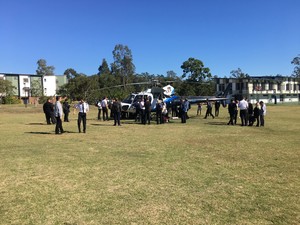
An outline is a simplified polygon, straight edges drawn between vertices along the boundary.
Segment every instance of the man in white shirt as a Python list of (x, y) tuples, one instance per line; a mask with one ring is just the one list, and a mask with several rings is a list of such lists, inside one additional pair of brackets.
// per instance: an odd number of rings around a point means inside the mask
[(248, 103), (245, 99), (244, 97), (238, 104), (238, 106), (240, 110), (240, 114), (242, 125), (243, 126), (247, 126), (247, 115), (248, 107)]
[(79, 111), (78, 116), (78, 129), (80, 134), (81, 132), (81, 120), (83, 123), (83, 132), (86, 133), (86, 115), (89, 110), (89, 106), (88, 103), (86, 103), (82, 98), (79, 103), (76, 106), (75, 104), (75, 108)]
[(102, 101), (101, 102), (102, 109), (103, 115), (103, 121), (108, 120), (108, 108), (107, 97), (104, 97)]

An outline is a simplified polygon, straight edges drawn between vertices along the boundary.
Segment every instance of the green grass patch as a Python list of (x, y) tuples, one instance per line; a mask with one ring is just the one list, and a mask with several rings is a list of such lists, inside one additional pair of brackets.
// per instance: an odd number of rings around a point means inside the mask
[(67, 132), (61, 135), (54, 135), (54, 125), (46, 125), (45, 118), (41, 107), (14, 105), (1, 105), (0, 110), (0, 194), (1, 198), (0, 211), (0, 224), (63, 224), (67, 225), (84, 224), (300, 224), (299, 177), (300, 173), (299, 105), (268, 105), (265, 127), (253, 127), (227, 126), (228, 118), (227, 109), (222, 108), (218, 118), (203, 119), (203, 116), (196, 116), (196, 106), (189, 113), (191, 117), (186, 124), (181, 124), (179, 120), (173, 120), (168, 124), (156, 125), (153, 121), (150, 126), (137, 124), (130, 120), (122, 121), (122, 127), (112, 127), (113, 121), (104, 122), (96, 120), (97, 108), (93, 107), (88, 115), (87, 134), (77, 132), (77, 115), (70, 114), (70, 123), (62, 123)]

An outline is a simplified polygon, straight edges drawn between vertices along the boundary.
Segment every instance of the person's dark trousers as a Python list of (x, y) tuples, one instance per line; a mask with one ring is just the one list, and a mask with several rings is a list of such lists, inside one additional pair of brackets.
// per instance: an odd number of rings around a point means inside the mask
[(69, 113), (67, 112), (66, 112), (64, 114), (64, 122), (69, 122), (68, 115), (69, 117)]
[(56, 124), (56, 116), (55, 118), (54, 113), (51, 112), (50, 115), (51, 120), (52, 124)]
[(107, 107), (103, 107), (102, 109), (103, 115), (103, 121), (108, 120), (108, 111)]
[(235, 113), (231, 113), (230, 116), (230, 122), (229, 120), (228, 125), (231, 125), (229, 124), (234, 125)]
[(141, 111), (141, 122), (142, 124), (146, 124), (146, 117), (145, 110), (141, 110), (140, 113)]
[(242, 125), (242, 126), (246, 126), (247, 124), (246, 118), (247, 114), (247, 110), (240, 110), (240, 114)]
[(60, 117), (56, 117), (56, 123), (55, 132), (56, 134), (63, 133), (64, 132), (62, 126), (62, 122)]
[(98, 120), (101, 120), (101, 109), (98, 109)]
[(186, 123), (186, 113), (184, 112), (182, 112), (181, 118), (181, 122), (184, 123)]
[(157, 111), (156, 114), (156, 118), (157, 124), (160, 124), (162, 120), (162, 112), (161, 111)]
[(257, 122), (256, 125), (258, 128), (260, 125), (260, 116), (256, 116), (258, 117), (255, 117)]
[(120, 112), (114, 112), (113, 116), (114, 114), (114, 125), (115, 127), (117, 123), (120, 127)]
[(51, 114), (50, 113), (46, 113), (45, 115), (47, 123), (47, 124), (51, 124), (50, 120), (51, 116)]
[(260, 115), (260, 126), (264, 126), (264, 115)]
[(150, 124), (151, 117), (151, 113), (148, 111), (146, 111), (145, 114), (145, 122), (149, 124)]
[(79, 112), (78, 117), (78, 129), (80, 133), (81, 131), (81, 120), (83, 124), (83, 131), (85, 134), (86, 130), (86, 113), (83, 113)]

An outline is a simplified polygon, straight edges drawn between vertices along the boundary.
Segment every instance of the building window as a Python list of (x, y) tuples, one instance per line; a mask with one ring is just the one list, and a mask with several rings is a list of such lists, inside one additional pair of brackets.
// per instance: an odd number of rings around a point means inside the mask
[(296, 83), (295, 85), (294, 83), (294, 88), (293, 86), (294, 91), (295, 91), (299, 90), (296, 88), (298, 88)]
[(23, 78), (23, 82), (26, 83), (28, 83), (28, 78)]
[(286, 91), (289, 91), (289, 84), (286, 84)]
[(280, 91), (281, 91), (281, 83), (278, 83), (277, 86), (277, 90)]
[(46, 78), (44, 78), (44, 82), (46, 82)]

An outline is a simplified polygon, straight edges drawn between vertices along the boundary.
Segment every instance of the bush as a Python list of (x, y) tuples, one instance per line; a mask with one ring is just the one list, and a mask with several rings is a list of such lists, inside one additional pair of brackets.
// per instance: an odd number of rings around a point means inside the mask
[(5, 104), (20, 104), (21, 102), (21, 100), (15, 96), (5, 96), (4, 98), (3, 96), (2, 103)]

